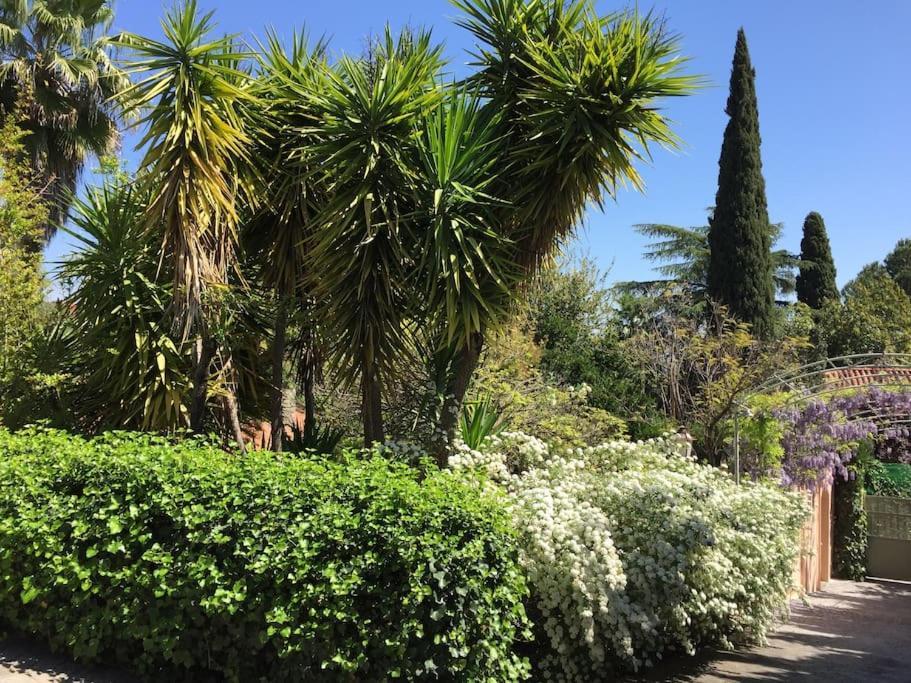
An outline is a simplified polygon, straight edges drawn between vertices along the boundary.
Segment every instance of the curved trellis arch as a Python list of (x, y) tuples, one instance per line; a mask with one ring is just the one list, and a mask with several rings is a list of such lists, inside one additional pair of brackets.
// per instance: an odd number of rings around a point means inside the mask
[[(911, 354), (895, 353), (871, 353), (850, 355), (828, 358), (801, 366), (773, 376), (767, 380), (744, 391), (734, 402), (734, 457), (735, 477), (739, 484), (741, 474), (740, 451), (740, 420), (750, 414), (749, 402), (758, 396), (780, 393), (791, 394), (780, 404), (784, 406), (803, 404), (813, 400), (846, 393), (852, 390), (902, 390), (901, 393), (911, 393)], [(861, 420), (876, 423), (878, 427), (897, 427), (911, 424), (911, 411), (882, 410), (850, 417), (848, 421)]]

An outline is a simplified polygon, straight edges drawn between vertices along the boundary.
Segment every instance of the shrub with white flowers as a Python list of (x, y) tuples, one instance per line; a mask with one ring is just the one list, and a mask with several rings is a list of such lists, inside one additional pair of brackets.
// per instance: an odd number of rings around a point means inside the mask
[(680, 444), (671, 437), (642, 442), (617, 441), (586, 448), (555, 450), (532, 436), (506, 432), (486, 442), (478, 452), (460, 446), (449, 462), (454, 468), (479, 467), (507, 491), (513, 518), (523, 537), (522, 559), (533, 593), (531, 612), (536, 622), (537, 664), (541, 678), (566, 681), (590, 681), (608, 678), (622, 670), (634, 670), (653, 664), (667, 652), (693, 652), (699, 645), (727, 645), (762, 639), (778, 613), (786, 608), (795, 558), (799, 552), (798, 531), (806, 515), (802, 497), (765, 484), (746, 483), (739, 486), (723, 471), (682, 456)]

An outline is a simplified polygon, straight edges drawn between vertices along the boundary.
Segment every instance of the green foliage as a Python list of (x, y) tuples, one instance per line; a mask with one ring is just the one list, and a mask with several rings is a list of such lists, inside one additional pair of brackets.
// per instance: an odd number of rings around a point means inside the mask
[(644, 376), (622, 339), (619, 321), (612, 308), (613, 297), (603, 286), (603, 277), (592, 262), (584, 259), (567, 267), (548, 269), (541, 273), (529, 291), (529, 323), (536, 342), (540, 345), (540, 365), (542, 372), (560, 386), (588, 386), (587, 405), (623, 418), (628, 424), (634, 436), (648, 435), (650, 427), (659, 421), (656, 400), (646, 392)]
[[(710, 252), (708, 240), (710, 226), (684, 227), (662, 224), (641, 224), (635, 226), (637, 232), (652, 239), (644, 255), (647, 260), (662, 263), (656, 269), (666, 280), (622, 283), (622, 288), (628, 291), (653, 289), (657, 286), (666, 287), (677, 287), (701, 297), (707, 293)], [(774, 249), (784, 228), (782, 223), (768, 225), (775, 288), (780, 295), (792, 294), (796, 287), (794, 270), (799, 260), (785, 249)]]
[(882, 352), (911, 353), (911, 299), (889, 275), (881, 265), (874, 264), (864, 268), (843, 290), (844, 304), (831, 303), (822, 310), (818, 327), (820, 337), (826, 348), (829, 356)]
[(239, 107), (250, 98), (244, 87), (247, 77), (237, 63), (245, 56), (230, 35), (214, 39), (215, 25), (211, 13), (199, 14), (196, 0), (189, 0), (170, 11), (162, 22), (166, 42), (127, 33), (119, 35), (114, 43), (133, 56), (127, 72), (138, 79), (119, 96), (129, 109), (142, 115), (137, 124), (146, 128), (137, 148), (145, 147), (139, 179), (148, 193), (147, 224), (160, 231), (161, 249), (170, 257), (173, 282), (172, 298), (177, 319), (184, 325), (184, 332), (206, 320), (202, 310), (204, 289), (225, 284), (235, 263), (238, 216), (238, 194), (242, 191), (243, 163), (247, 158), (250, 142)]
[(763, 341), (753, 336), (747, 324), (729, 317), (724, 308), (715, 308), (710, 321), (671, 309), (660, 314), (641, 326), (631, 338), (628, 347), (639, 366), (648, 378), (650, 387), (657, 397), (664, 413), (678, 425), (686, 425), (696, 440), (694, 445), (699, 455), (718, 465), (724, 457), (731, 434), (733, 413), (742, 394), (778, 373), (797, 366), (802, 352), (808, 344), (805, 339), (787, 337), (779, 340)]
[(76, 251), (61, 265), (60, 276), (73, 287), (66, 301), (72, 312), (73, 336), (67, 365), (71, 373), (79, 378), (77, 409), (85, 425), (94, 429), (113, 428), (170, 431), (187, 426), (188, 349), (173, 335), (167, 313), (171, 300), (171, 288), (162, 275), (158, 251), (160, 237), (146, 229), (144, 218), (149, 196), (131, 182), (108, 180), (102, 187), (88, 190), (84, 197), (76, 198), (73, 207), (73, 230), (65, 229), (77, 243)]
[(475, 401), (464, 404), (460, 420), (460, 434), (462, 442), (472, 449), (478, 449), (487, 437), (495, 436), (504, 431), (508, 426), (508, 420), (504, 419), (503, 412), (488, 395)]
[(748, 405), (749, 413), (741, 419), (740, 425), (741, 447), (741, 468), (761, 475), (779, 476), (781, 462), (785, 454), (781, 441), (785, 433), (784, 425), (771, 414), (773, 410), (786, 404), (789, 394), (781, 393), (753, 396)]
[(512, 652), (516, 640), (526, 637), (527, 623), (522, 605), (527, 590), (517, 560), (517, 546), (501, 502), (472, 479), (444, 471), (424, 475), (376, 456), (333, 464), (325, 459), (258, 453), (240, 459), (194, 441), (173, 444), (159, 438), (114, 432), (92, 442), (54, 432), (0, 433), (0, 621), (19, 630), (48, 638), (52, 644), (81, 658), (124, 664), (152, 676), (200, 680), (208, 669), (229, 681), (370, 680), (437, 678), (445, 680), (520, 680), (528, 667)]
[(867, 493), (875, 495), (907, 498), (911, 498), (911, 465), (902, 463), (885, 463), (878, 460), (872, 460), (867, 467), (865, 481)]
[(318, 425), (312, 422), (305, 425), (302, 430), (298, 424), (292, 425), (292, 439), (286, 443), (286, 451), (297, 453), (311, 452), (315, 453), (330, 454), (334, 452), (345, 435), (344, 430), (328, 425)]
[(542, 361), (544, 351), (534, 340), (530, 322), (521, 313), (510, 325), (490, 336), (470, 390), (469, 396), (490, 397), (496, 405), (502, 406), (510, 428), (540, 435), (543, 438), (569, 446), (581, 446), (617, 437), (627, 432), (625, 420), (591, 404), (591, 387), (585, 384), (573, 385), (564, 383), (543, 368)]
[(20, 161), (23, 134), (11, 116), (7, 118), (0, 131), (0, 383), (8, 383), (14, 374), (23, 371), (20, 363), (23, 351), (38, 328), (46, 283), (42, 271), (42, 261), (34, 246), (41, 243), (43, 227), (47, 217), (47, 207), (32, 186), (32, 175), (26, 165)]
[(868, 521), (864, 503), (865, 489), (868, 473), (875, 464), (872, 455), (872, 443), (864, 440), (860, 445), (854, 460), (848, 467), (850, 477), (847, 481), (840, 477), (836, 478), (833, 496), (833, 532), (832, 553), (833, 573), (840, 578), (856, 581), (865, 580), (867, 564)]
[(887, 255), (884, 261), (884, 266), (889, 274), (902, 289), (905, 293), (911, 296), (911, 239), (904, 239), (899, 240), (892, 252)]
[(810, 212), (803, 223), (803, 237), (801, 243), (800, 270), (796, 286), (798, 300), (814, 309), (821, 309), (826, 302), (838, 300), (839, 295), (836, 283), (836, 271), (824, 222), (822, 216), (816, 212)]
[(772, 336), (774, 301), (773, 268), (770, 254), (771, 244), (768, 228), (769, 223), (760, 151), (759, 123), (755, 87), (755, 72), (751, 64), (744, 31), (739, 29), (730, 82), (730, 92), (725, 111), (730, 118), (725, 131), (719, 165), (719, 178), (714, 213), (710, 220), (709, 240), (710, 252), (708, 276), (708, 291), (712, 299), (726, 306), (734, 317), (751, 325), (754, 333), (761, 339)]
[(87, 156), (94, 154), (100, 157), (114, 151), (119, 139), (118, 129), (119, 108), (113, 99), (128, 83), (111, 64), (110, 48), (104, 35), (113, 20), (113, 3), (108, 0), (57, 1), (27, 0), (3, 0), (0, 4), (0, 116), (18, 111), (23, 118), (25, 160), (31, 164), (48, 201), (50, 212), (42, 224), (45, 239), (50, 239), (65, 219)]

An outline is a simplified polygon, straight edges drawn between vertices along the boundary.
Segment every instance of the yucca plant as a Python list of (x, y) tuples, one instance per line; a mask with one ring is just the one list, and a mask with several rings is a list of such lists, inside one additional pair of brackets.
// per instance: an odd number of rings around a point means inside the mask
[(329, 339), (327, 360), (345, 383), (360, 382), (365, 442), (383, 441), (382, 391), (385, 374), (392, 374), (406, 351), (406, 325), (412, 317), (414, 300), (408, 287), (409, 262), (416, 258), (412, 218), (415, 207), (415, 186), (419, 163), (415, 143), (416, 131), (441, 98), (434, 80), (441, 66), (440, 47), (432, 45), (429, 34), (406, 31), (396, 39), (388, 31), (364, 59), (342, 58), (335, 66), (323, 69), (320, 83), (308, 97), (319, 124), (306, 132), (308, 145), (328, 189), (327, 199), (316, 216), (317, 223), (311, 256), (319, 272), (312, 272), (312, 281)]
[(260, 189), (263, 199), (246, 225), (243, 236), (246, 247), (258, 259), (263, 285), (274, 293), (276, 313), (273, 326), (271, 388), (272, 451), (283, 450), (285, 365), (288, 358), (287, 332), (291, 321), (299, 322), (291, 328), (298, 334), (291, 342), (304, 394), (307, 424), (316, 422), (312, 385), (318, 375), (315, 320), (308, 312), (314, 307), (307, 276), (307, 255), (309, 243), (313, 238), (313, 216), (326, 196), (325, 179), (317, 173), (307, 138), (319, 122), (315, 117), (310, 103), (312, 94), (320, 84), (320, 75), (325, 68), (326, 43), (320, 40), (311, 46), (305, 34), (294, 32), (287, 49), (274, 33), (270, 33), (258, 56), (258, 70), (251, 90), (255, 103), (253, 122), (257, 129), (254, 160), (260, 167)]
[[(167, 14), (162, 23), (164, 42), (128, 33), (117, 36), (116, 44), (130, 51), (127, 72), (137, 80), (121, 95), (130, 107), (142, 113), (139, 123), (146, 130), (139, 146), (145, 147), (138, 180), (151, 194), (146, 216), (148, 227), (161, 230), (161, 250), (168, 258), (173, 276), (173, 314), (182, 337), (197, 336), (197, 352), (190, 426), (198, 432), (203, 427), (212, 359), (220, 355), (225, 366), (232, 367), (230, 356), (220, 349), (207, 328), (206, 289), (228, 286), (229, 272), (235, 268), (240, 204), (251, 167), (248, 157), (250, 141), (240, 109), (249, 99), (249, 76), (240, 66), (247, 55), (231, 36), (211, 37), (215, 27), (211, 13), (200, 14), (195, 0), (188, 0)], [(232, 413), (234, 403), (228, 396), (224, 408)], [(235, 428), (238, 444), (243, 447), (242, 434)], [(239, 425), (236, 414), (230, 423)]]
[(171, 297), (170, 284), (158, 271), (158, 238), (145, 229), (145, 210), (149, 196), (127, 183), (112, 180), (73, 200), (73, 229), (64, 228), (78, 245), (75, 252), (59, 266), (60, 277), (73, 288), (65, 303), (70, 309), (74, 328), (70, 336), (70, 363), (82, 386), (76, 405), (88, 429), (113, 428), (171, 432), (188, 425), (187, 397), (189, 384), (186, 350), (172, 333), (166, 316)]
[(289, 441), (287, 450), (294, 453), (311, 453), (331, 455), (338, 446), (344, 436), (344, 430), (327, 425), (321, 426), (314, 423), (308, 423), (302, 428), (297, 424), (292, 425), (292, 435)]
[(110, 0), (0, 0), (0, 110), (7, 114), (15, 111), (22, 116), (23, 140), (29, 161), (48, 200), (50, 213), (45, 224), (45, 242), (51, 238), (66, 216), (86, 159), (90, 155), (102, 156), (113, 152), (119, 139), (120, 110), (115, 96), (128, 86), (128, 82), (111, 63), (110, 49), (104, 34), (113, 20), (113, 8)]
[(488, 395), (473, 402), (464, 404), (460, 418), (460, 433), (461, 439), (469, 448), (478, 449), (486, 439), (498, 435), (508, 428), (508, 419), (504, 416), (501, 408), (495, 404)]
[[(591, 0), (453, 0), (465, 15), (460, 23), (480, 41), (475, 59), (479, 70), (466, 83), (484, 98), (486, 115), (499, 121), (495, 136), (501, 151), (497, 159), (499, 177), (485, 186), (485, 192), (500, 202), (493, 210), (493, 231), (512, 245), (509, 258), (521, 281), (531, 277), (572, 233), (589, 204), (599, 206), (622, 185), (643, 186), (635, 162), (648, 157), (650, 145), (677, 146), (677, 139), (657, 105), (662, 98), (689, 94), (698, 82), (680, 71), (685, 61), (679, 56), (676, 37), (668, 33), (660, 19), (630, 11), (599, 17)], [(452, 436), (462, 400), (480, 356), (485, 332), (495, 316), (472, 321), (472, 334), (463, 338), (446, 393), (449, 405), (443, 410), (443, 430)]]

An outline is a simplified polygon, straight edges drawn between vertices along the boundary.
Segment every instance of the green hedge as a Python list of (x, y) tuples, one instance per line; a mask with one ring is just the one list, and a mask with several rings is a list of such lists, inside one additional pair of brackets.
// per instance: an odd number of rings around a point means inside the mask
[(867, 570), (868, 520), (864, 501), (865, 491), (864, 487), (871, 458), (859, 457), (856, 462), (848, 466), (852, 476), (847, 481), (837, 477), (834, 485), (833, 516), (833, 570), (836, 577), (854, 581), (864, 581)]
[(127, 665), (149, 677), (204, 678), (207, 671), (232, 681), (437, 679), (450, 680), (515, 680), (524, 677), (528, 665), (514, 654), (515, 641), (527, 637), (528, 623), (521, 604), (527, 590), (517, 561), (516, 542), (500, 501), (490, 498), (476, 482), (448, 472), (434, 472), (423, 479), (413, 470), (376, 457), (342, 464), (264, 454), (235, 457), (199, 444), (170, 445), (162, 439), (119, 433), (88, 441), (56, 431), (0, 432), (0, 621), (17, 630), (39, 636), (78, 657)]
[(877, 460), (870, 468), (867, 479), (867, 492), (873, 495), (890, 496), (894, 497), (911, 498), (911, 465), (900, 463), (884, 463)]

